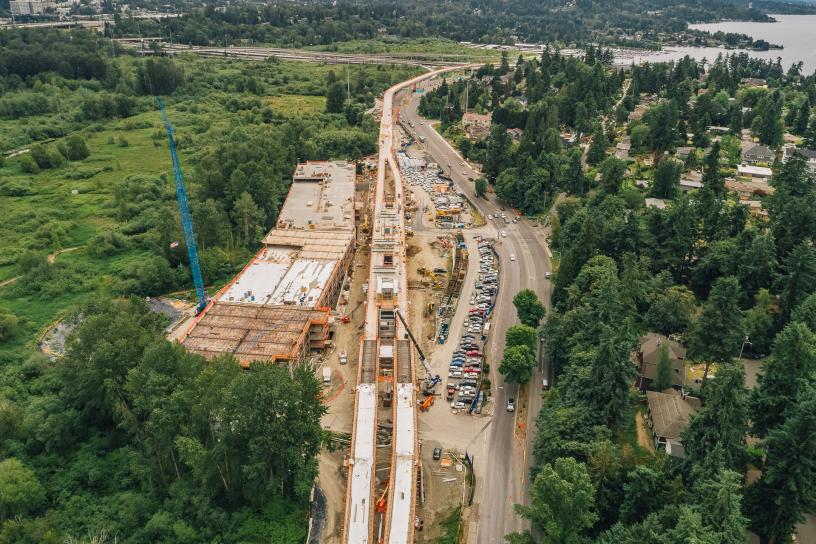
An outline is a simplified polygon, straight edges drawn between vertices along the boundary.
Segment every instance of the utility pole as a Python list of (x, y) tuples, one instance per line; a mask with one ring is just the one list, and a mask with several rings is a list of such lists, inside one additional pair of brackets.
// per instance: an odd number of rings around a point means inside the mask
[(349, 62), (347, 59), (347, 99), (349, 103), (351, 102), (350, 89), (350, 69)]

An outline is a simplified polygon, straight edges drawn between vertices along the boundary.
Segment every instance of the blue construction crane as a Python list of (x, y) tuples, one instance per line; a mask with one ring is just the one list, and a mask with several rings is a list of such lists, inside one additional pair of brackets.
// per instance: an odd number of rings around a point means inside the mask
[(162, 101), (160, 97), (156, 96), (157, 101), (162, 114), (168, 138), (170, 152), (172, 160), (176, 189), (176, 193), (188, 256), (189, 263), (191, 268), (198, 301), (197, 313), (201, 312), (207, 304), (207, 300), (203, 282), (193, 225), (181, 168), (179, 162), (174, 137), (174, 130), (170, 122)]

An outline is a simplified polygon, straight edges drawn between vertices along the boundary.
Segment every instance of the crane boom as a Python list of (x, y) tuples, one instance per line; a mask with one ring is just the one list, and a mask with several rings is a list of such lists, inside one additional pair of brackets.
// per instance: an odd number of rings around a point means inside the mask
[(197, 313), (204, 309), (207, 303), (206, 294), (204, 288), (197, 247), (185, 186), (174, 139), (174, 130), (170, 122), (162, 100), (156, 95), (157, 102), (161, 111), (168, 138), (168, 143), (172, 161), (176, 189), (176, 193), (187, 252), (198, 301)]
[(418, 342), (408, 326), (406, 321), (401, 313), (398, 309), (394, 310), (399, 319), (402, 323), (419, 356), (420, 360), (426, 371), (426, 389), (430, 389), (436, 384), (441, 382), (439, 375), (434, 375), (431, 367), (420, 347)]

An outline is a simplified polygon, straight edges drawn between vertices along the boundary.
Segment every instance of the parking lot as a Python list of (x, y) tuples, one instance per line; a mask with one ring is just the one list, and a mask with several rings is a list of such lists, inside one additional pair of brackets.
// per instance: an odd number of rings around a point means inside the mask
[(496, 258), (491, 241), (477, 237), (477, 243), (479, 254), (479, 271), (469, 303), (467, 315), (463, 323), (461, 336), (449, 362), (447, 383), (445, 387), (446, 399), (454, 411), (461, 413), (480, 413), (485, 400), (484, 395), (480, 393), (482, 382), (482, 374), (485, 369), (484, 345), (489, 333), (490, 325), (490, 318), (498, 291), (498, 270), (496, 266)]
[(423, 160), (409, 156), (404, 147), (402, 151), (397, 152), (397, 158), (400, 169), (407, 184), (412, 187), (420, 188), (428, 194), (434, 207), (433, 214), (435, 226), (445, 229), (465, 228), (473, 226), (473, 220), (468, 202), (460, 192), (455, 191), (449, 178), (444, 177), (441, 171), (434, 165), (427, 163)]

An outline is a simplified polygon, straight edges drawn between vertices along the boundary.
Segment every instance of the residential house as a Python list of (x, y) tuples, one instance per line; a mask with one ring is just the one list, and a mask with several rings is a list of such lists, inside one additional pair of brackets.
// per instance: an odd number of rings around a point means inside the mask
[(640, 121), (647, 110), (647, 105), (639, 104), (635, 106), (633, 111), (629, 113), (628, 120), (631, 121)]
[(750, 177), (752, 181), (767, 182), (772, 177), (773, 173), (772, 168), (742, 164), (737, 166), (737, 172), (738, 176)]
[(645, 198), (645, 207), (648, 208), (652, 207), (660, 209), (665, 209), (667, 205), (667, 200), (658, 198)]
[(615, 158), (622, 160), (629, 160), (629, 152), (631, 148), (631, 143), (625, 142), (620, 142), (616, 145)]
[[(657, 377), (657, 366), (660, 359), (660, 351), (663, 344), (667, 344), (669, 357), (671, 361), (673, 370), (673, 386), (680, 388), (685, 385), (685, 368), (686, 350), (679, 342), (672, 340), (661, 334), (650, 332), (640, 338), (640, 345), (637, 351), (633, 353), (633, 361), (639, 372), (638, 385), (639, 389), (646, 390)], [(646, 199), (648, 207), (648, 200), (661, 200), (659, 199)]]
[(700, 407), (699, 399), (673, 389), (663, 392), (647, 391), (647, 422), (652, 432), (655, 449), (663, 449), (671, 455), (678, 457), (684, 457), (684, 451), (682, 447), (681, 435), (688, 425), (691, 417)]
[(473, 112), (468, 112), (463, 115), (462, 122), (462, 126), (469, 138), (474, 139), (483, 139), (489, 134), (492, 124), (492, 118), (490, 114), (480, 114)]
[(685, 161), (691, 153), (695, 152), (695, 147), (677, 147), (675, 154), (678, 159)]
[(738, 181), (732, 178), (725, 178), (725, 186), (727, 190), (735, 192), (742, 198), (746, 198), (749, 199), (755, 196), (766, 196), (774, 193), (774, 187), (763, 181)]
[(524, 133), (523, 129), (517, 128), (511, 128), (506, 130), (507, 134), (511, 137), (512, 140), (516, 141), (520, 141), (522, 138)]
[(767, 82), (765, 79), (755, 78), (742, 78), (740, 83), (744, 86), (748, 87), (752, 87), (767, 88)]
[(561, 141), (563, 146), (567, 148), (572, 147), (578, 141), (578, 137), (576, 133), (566, 132), (561, 132), (560, 135)]
[(764, 209), (761, 201), (757, 200), (746, 200), (740, 199), (739, 203), (747, 207), (752, 216), (758, 219), (764, 220), (768, 220), (768, 212)]
[(797, 148), (794, 146), (785, 146), (782, 157), (782, 163), (786, 162), (796, 153), (798, 153), (805, 157), (808, 163), (809, 168), (812, 173), (816, 174), (816, 151), (814, 150), (803, 148)]
[(703, 188), (702, 178), (702, 174), (696, 171), (692, 171), (681, 175), (680, 183), (680, 187), (682, 191), (688, 192), (694, 190)]
[(745, 149), (742, 154), (742, 163), (747, 164), (754, 165), (758, 163), (763, 163), (767, 164), (772, 163), (775, 157), (775, 153), (769, 147), (760, 144), (756, 144)]
[(727, 134), (730, 132), (730, 128), (725, 126), (719, 126), (713, 125), (707, 127), (707, 131), (712, 134), (723, 134), (721, 135)]

